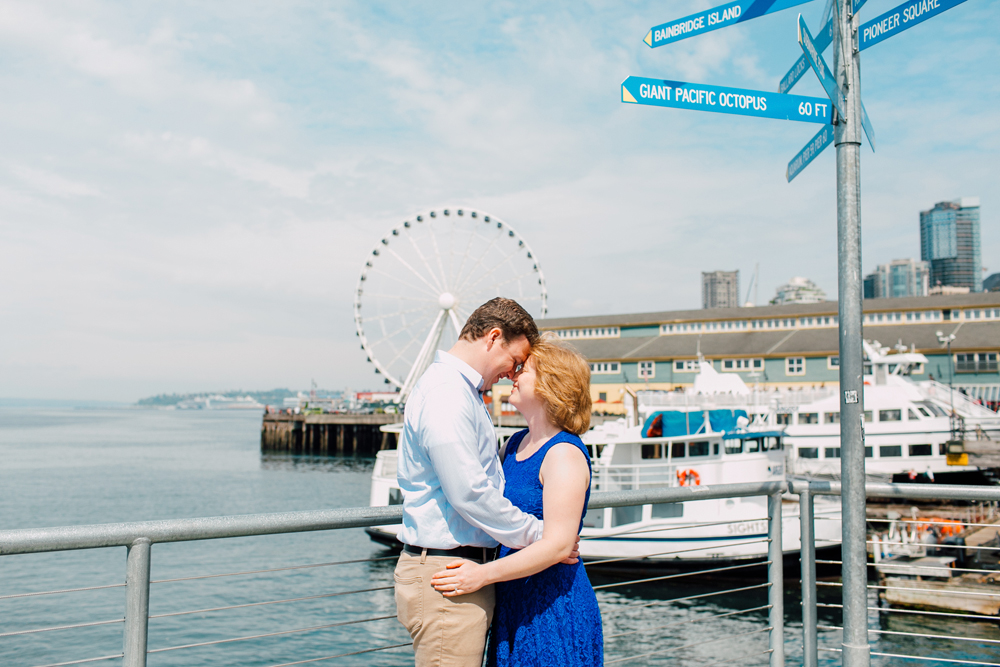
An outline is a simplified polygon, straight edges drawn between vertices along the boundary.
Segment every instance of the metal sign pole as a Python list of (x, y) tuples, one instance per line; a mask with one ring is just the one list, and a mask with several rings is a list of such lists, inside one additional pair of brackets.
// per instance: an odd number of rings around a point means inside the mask
[(840, 404), (842, 495), (843, 663), (844, 667), (870, 667), (870, 649), (868, 640), (865, 466), (862, 328), (862, 286), (860, 216), (860, 164), (861, 130), (860, 62), (857, 44), (857, 22), (853, 10), (853, 0), (835, 0), (837, 8), (834, 24), (833, 59), (836, 82), (846, 99), (845, 114), (839, 117), (835, 132), (837, 183), (839, 323)]

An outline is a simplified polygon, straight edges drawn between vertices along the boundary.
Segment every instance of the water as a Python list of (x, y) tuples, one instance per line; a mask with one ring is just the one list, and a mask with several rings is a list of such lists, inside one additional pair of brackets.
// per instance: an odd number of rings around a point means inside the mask
[[(4, 529), (364, 506), (367, 502), (372, 460), (260, 455), (259, 447), (260, 414), (255, 412), (7, 408), (0, 408), (0, 526)], [(151, 584), (149, 650), (153, 650), (393, 616), (392, 556), (358, 529), (152, 546), (152, 579), (157, 580), (363, 559), (361, 563)], [(56, 595), (2, 599), (20, 593), (120, 584), (124, 578), (125, 548), (0, 557), (0, 633), (109, 620), (106, 625), (0, 638), (0, 665), (29, 667), (120, 653), (125, 590), (121, 587)], [(599, 591), (609, 661), (684, 646), (679, 652), (621, 663), (707, 665), (723, 659), (748, 665), (767, 664), (767, 610), (733, 613), (767, 604), (764, 589), (671, 603), (663, 601), (763, 582), (763, 567), (729, 581), (684, 583), (667, 581)], [(379, 620), (150, 654), (149, 666), (279, 665), (410, 641), (394, 618)], [(872, 615), (872, 627), (905, 632), (923, 632), (1000, 639), (996, 625), (960, 621)], [(888, 653), (932, 654), (1000, 663), (1000, 650), (886, 635), (873, 648)], [(347, 657), (315, 664), (387, 666), (413, 664), (408, 647)], [(789, 664), (801, 664), (801, 631), (797, 589), (786, 595), (786, 648)], [(837, 610), (821, 610), (821, 623), (840, 625)], [(821, 633), (823, 645), (837, 647), (837, 632)], [(325, 595), (289, 603), (262, 605), (256, 603)], [(824, 653), (821, 664), (839, 663), (837, 654)], [(875, 658), (873, 665), (897, 664), (891, 660)], [(118, 665), (119, 658), (89, 664)], [(233, 605), (255, 605), (235, 609), (210, 611)], [(613, 581), (594, 575), (595, 585)]]

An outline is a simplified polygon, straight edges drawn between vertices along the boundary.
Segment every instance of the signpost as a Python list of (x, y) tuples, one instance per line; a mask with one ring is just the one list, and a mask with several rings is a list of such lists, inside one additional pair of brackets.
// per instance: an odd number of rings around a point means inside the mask
[[(842, 567), (843, 615), (842, 664), (846, 667), (870, 667), (871, 655), (868, 637), (864, 413), (860, 207), (860, 149), (862, 128), (874, 151), (875, 133), (860, 98), (860, 51), (958, 5), (966, 0), (910, 0), (859, 27), (858, 12), (867, 0), (832, 0), (836, 11), (814, 39), (799, 16), (799, 41), (804, 54), (781, 80), (778, 93), (773, 93), (629, 76), (621, 87), (622, 102), (820, 123), (824, 126), (787, 166), (786, 179), (791, 182), (827, 145), (836, 144), (839, 320), (841, 477), (842, 481)], [(658, 47), (801, 4), (809, 0), (739, 0), (652, 28), (643, 40), (649, 47)], [(808, 64), (816, 73), (831, 101), (787, 94), (804, 73)], [(783, 667), (782, 633), (783, 619), (773, 607), (768, 620), (772, 627), (770, 667)], [(806, 639), (803, 667), (816, 667), (818, 657), (816, 644)], [(828, 67), (820, 54), (832, 43), (833, 67)]]
[(636, 77), (628, 77), (622, 84), (622, 101), (629, 103), (779, 119), (828, 124), (832, 123), (832, 107), (827, 99), (783, 94), (778, 93)]
[(654, 48), (746, 21), (811, 1), (812, 0), (738, 0), (651, 28), (643, 40), (649, 47)]
[(810, 164), (812, 160), (824, 150), (829, 145), (834, 141), (834, 130), (832, 125), (828, 125), (823, 127), (789, 163), (786, 172), (786, 180), (789, 182)]
[(862, 25), (859, 31), (859, 50), (864, 50), (962, 3), (967, 0), (910, 0)]
[[(787, 93), (797, 82), (809, 67), (809, 63), (804, 53), (780, 81), (778, 92), (783, 93)], [(823, 53), (832, 41), (833, 35), (833, 19), (831, 18), (824, 26), (816, 36), (814, 40), (816, 53)]]
[(823, 58), (809, 31), (801, 14), (798, 16), (798, 41), (809, 64), (816, 74), (821, 84), (841, 116), (845, 116), (845, 110), (846, 101), (842, 92), (838, 87), (837, 82)]

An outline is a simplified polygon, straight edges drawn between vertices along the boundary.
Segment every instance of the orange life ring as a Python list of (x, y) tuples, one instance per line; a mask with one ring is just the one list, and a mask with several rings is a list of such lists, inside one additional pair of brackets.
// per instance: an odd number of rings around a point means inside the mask
[(700, 485), (700, 476), (697, 471), (692, 469), (682, 470), (678, 469), (677, 474), (678, 482), (680, 486), (694, 485), (695, 486)]

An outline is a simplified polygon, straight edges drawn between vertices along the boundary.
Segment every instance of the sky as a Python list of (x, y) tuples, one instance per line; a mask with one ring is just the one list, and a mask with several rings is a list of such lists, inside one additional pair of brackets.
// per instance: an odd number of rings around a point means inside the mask
[[(621, 104), (620, 82), (631, 75), (771, 91), (801, 52), (795, 37), (799, 10), (815, 34), (823, 11), (822, 0), (652, 50), (641, 41), (650, 27), (712, 6), (718, 1), (517, 3), (227, 2), (122, 3), (89, 0), (49, 3), (0, 1), (0, 397), (133, 401), (152, 394), (283, 387), (376, 388), (382, 386), (356, 341), (352, 311), (353, 292), (368, 253), (390, 228), (420, 211), (452, 205), (483, 210), (507, 221), (530, 243), (545, 272), (552, 317), (698, 308), (701, 271), (739, 269), (744, 291), (757, 263), (761, 304), (793, 276), (807, 276), (835, 299), (837, 282), (834, 150), (830, 148), (789, 185), (784, 167), (818, 128), (812, 124)], [(897, 258), (919, 257), (918, 211), (964, 196), (980, 196), (983, 266), (1000, 272), (999, 191), (1000, 127), (1000, 0), (971, 0), (862, 53), (862, 95), (877, 136), (877, 153), (862, 147), (863, 271)], [(860, 13), (863, 22), (895, 6), (898, 0), (870, 0)], [(808, 72), (793, 93), (823, 97), (817, 78)]]

